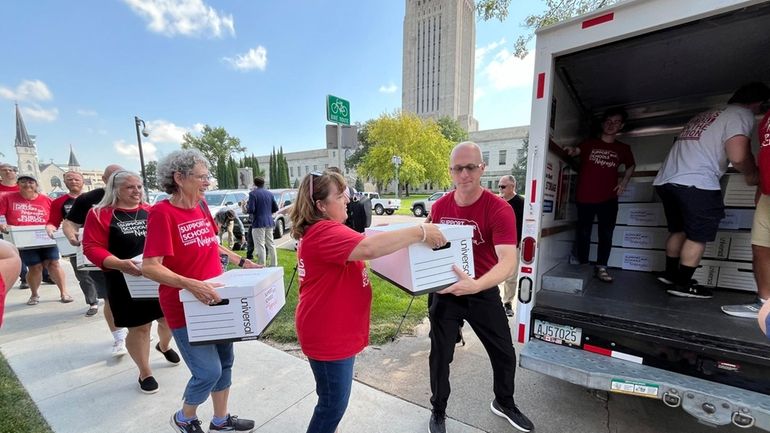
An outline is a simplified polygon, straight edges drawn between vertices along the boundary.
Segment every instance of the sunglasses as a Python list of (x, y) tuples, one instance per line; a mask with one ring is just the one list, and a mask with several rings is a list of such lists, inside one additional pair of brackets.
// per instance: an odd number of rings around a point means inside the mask
[(312, 171), (314, 172), (309, 173), (310, 177), (309, 191), (311, 202), (313, 202), (314, 188), (313, 181), (314, 177), (318, 177), (322, 176), (322, 173), (317, 171)]
[(469, 174), (472, 173), (479, 169), (483, 167), (483, 163), (471, 163), (473, 164), (450, 166), (449, 171), (457, 174), (461, 174), (463, 170), (467, 170)]
[(505, 189), (509, 187), (510, 186), (512, 185), (498, 185), (498, 188), (501, 189)]

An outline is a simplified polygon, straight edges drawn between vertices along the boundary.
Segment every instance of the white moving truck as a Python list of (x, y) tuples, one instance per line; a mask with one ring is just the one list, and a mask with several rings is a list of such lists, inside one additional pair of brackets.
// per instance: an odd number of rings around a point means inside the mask
[[(714, 299), (698, 300), (671, 297), (652, 274), (664, 268), (665, 217), (651, 182), (682, 126), (697, 113), (724, 104), (738, 87), (752, 81), (770, 82), (770, 1), (708, 0), (629, 0), (537, 32), (535, 68), (517, 310), (514, 339), (525, 344), (519, 360), (522, 367), (594, 389), (658, 399), (670, 407), (680, 407), (704, 423), (770, 429), (770, 342), (758, 329), (756, 320), (731, 317), (721, 312), (720, 305), (752, 302), (757, 291), (753, 281), (749, 236), (753, 204), (741, 175), (724, 177), (728, 218), (723, 219), (718, 240), (708, 245), (706, 256), (695, 276), (702, 284), (714, 286)], [(631, 114), (618, 140), (629, 144), (636, 158), (636, 174), (621, 200), (610, 265), (615, 281), (609, 285), (592, 278), (592, 266), (570, 264), (576, 217), (574, 202), (576, 164), (563, 150), (590, 136), (589, 126), (606, 108), (623, 107)]]

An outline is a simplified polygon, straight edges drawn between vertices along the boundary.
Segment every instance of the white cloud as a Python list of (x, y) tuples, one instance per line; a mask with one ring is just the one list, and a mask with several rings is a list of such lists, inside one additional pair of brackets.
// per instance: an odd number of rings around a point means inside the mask
[(58, 116), (59, 112), (57, 108), (46, 109), (34, 103), (33, 106), (26, 106), (21, 108), (22, 113), (26, 119), (36, 120), (48, 122), (52, 122), (56, 120)]
[(390, 83), (389, 85), (381, 85), (379, 89), (380, 94), (381, 93), (389, 93), (387, 94), (395, 93), (398, 88), (394, 83)]
[(53, 96), (47, 85), (43, 82), (39, 80), (23, 80), (14, 90), (4, 86), (0, 86), (0, 97), (11, 100), (16, 100), (20, 101), (29, 100), (41, 100), (39, 101), (51, 100)]
[(197, 133), (201, 133), (203, 130), (205, 126), (204, 124), (200, 123), (195, 123), (192, 128), (193, 131)]
[(498, 47), (504, 45), (507, 39), (503, 38), (496, 42), (490, 43), (483, 47), (477, 47), (475, 51), (475, 62), (476, 68), (481, 67), (486, 55), (490, 52), (494, 50)]
[[(126, 143), (123, 139), (113, 142), (114, 149), (121, 155), (132, 159), (139, 160), (138, 144), (134, 143)], [(157, 160), (157, 147), (153, 142), (144, 140), (142, 142), (142, 152), (145, 161)]]
[(222, 60), (231, 65), (236, 70), (246, 71), (256, 69), (263, 71), (266, 69), (267, 61), (267, 52), (266, 48), (260, 45), (255, 48), (251, 49), (245, 54), (237, 55), (235, 58), (225, 57)]
[(178, 144), (182, 143), (184, 134), (191, 131), (191, 128), (182, 127), (174, 124), (174, 123), (160, 119), (158, 120), (154, 120), (146, 123), (147, 131), (150, 135), (149, 138), (158, 143), (167, 143)]
[(484, 88), (478, 87), (474, 89), (474, 102), (477, 101), (486, 95), (486, 92)]
[(506, 49), (501, 49), (495, 56), (493, 60), (485, 67), (482, 74), (487, 78), (491, 86), (496, 90), (504, 90), (533, 85), (532, 84), (534, 69), (534, 56), (531, 52), (524, 59), (520, 59)]
[(85, 117), (94, 117), (98, 115), (98, 113), (94, 110), (83, 109), (79, 109), (75, 112), (79, 115)]
[(147, 28), (151, 31), (171, 37), (179, 35), (186, 36), (206, 36), (219, 38), (227, 35), (235, 36), (234, 22), (232, 15), (226, 15), (205, 4), (202, 0), (123, 0), (136, 13), (147, 21)]

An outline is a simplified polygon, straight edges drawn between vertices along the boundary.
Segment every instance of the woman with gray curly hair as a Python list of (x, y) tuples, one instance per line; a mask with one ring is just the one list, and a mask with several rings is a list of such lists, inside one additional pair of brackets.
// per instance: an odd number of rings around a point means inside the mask
[(159, 162), (157, 172), (161, 188), (171, 195), (168, 199), (155, 204), (149, 212), (142, 270), (144, 276), (160, 283), (159, 294), (160, 304), (181, 355), (192, 374), (184, 393), (183, 408), (171, 416), (170, 425), (180, 433), (202, 433), (203, 429), (196, 415), (197, 407), (211, 396), (214, 409), (214, 416), (208, 431), (253, 431), (254, 421), (231, 416), (228, 411), (228, 400), (234, 354), (232, 342), (191, 345), (188, 338), (183, 306), (179, 298), (181, 288), (188, 290), (201, 302), (208, 305), (222, 301), (215, 288), (220, 286), (204, 281), (223, 273), (219, 254), (224, 254), (240, 267), (253, 268), (260, 266), (219, 245), (215, 223), (204, 200), (204, 193), (210, 185), (209, 163), (199, 151), (188, 149), (173, 152)]

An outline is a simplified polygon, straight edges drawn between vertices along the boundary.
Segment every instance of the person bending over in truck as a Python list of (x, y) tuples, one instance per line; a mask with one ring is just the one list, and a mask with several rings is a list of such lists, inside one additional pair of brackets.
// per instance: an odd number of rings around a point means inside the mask
[(450, 393), (449, 373), (461, 322), (467, 321), (480, 339), (491, 361), (493, 372), (493, 388), (495, 397), (490, 404), (491, 411), (507, 421), (518, 430), (528, 432), (534, 428), (533, 424), (517, 407), (514, 400), (514, 383), (516, 358), (507, 317), (502, 305), (498, 286), (516, 271), (518, 254), (515, 216), (512, 208), (506, 201), (482, 187), (480, 183), (485, 167), (479, 146), (471, 142), (464, 142), (456, 145), (451, 152), (449, 170), (455, 189), (435, 202), (431, 208), (430, 219), (435, 223), (474, 226), (473, 251), (475, 280), (455, 266), (458, 282), (436, 293), (429, 309), (431, 348), (429, 359), (432, 413), (429, 423), (429, 433), (445, 433), (446, 409)]
[[(618, 209), (618, 196), (622, 194), (635, 168), (634, 157), (628, 145), (616, 140), (616, 136), (622, 129), (628, 116), (624, 109), (618, 108), (606, 110), (601, 119), (601, 134), (599, 138), (591, 138), (574, 147), (565, 148), (566, 153), (571, 156), (581, 156), (576, 196), (578, 215), (576, 235), (576, 250), (579, 263), (588, 264), (592, 229), (595, 216), (598, 220), (598, 243), (597, 260), (593, 275), (601, 281), (609, 283), (613, 281), (607, 270)], [(624, 177), (618, 181), (618, 169), (622, 164), (625, 168)]]
[(748, 318), (756, 318), (759, 311), (770, 297), (770, 112), (769, 110), (759, 124), (758, 133), (760, 145), (758, 156), (759, 182), (758, 200), (756, 204), (751, 234), (754, 275), (758, 290), (758, 295), (754, 302), (749, 304), (729, 305), (722, 306), (722, 311), (729, 315)]
[(657, 279), (669, 287), (668, 293), (675, 296), (695, 298), (710, 298), (714, 295), (707, 289), (697, 284), (692, 277), (701, 260), (706, 243), (715, 239), (720, 221), (725, 215), (719, 180), (726, 172), (728, 161), (743, 174), (748, 185), (756, 185), (758, 181), (758, 172), (750, 145), (750, 138), (754, 124), (754, 116), (759, 113), (761, 104), (770, 97), (770, 89), (762, 83), (750, 83), (737, 90), (728, 101), (727, 107), (698, 114), (686, 124), (665, 159), (653, 183), (664, 207), (669, 233), (666, 245), (666, 269)]

